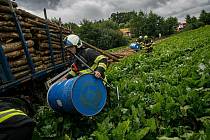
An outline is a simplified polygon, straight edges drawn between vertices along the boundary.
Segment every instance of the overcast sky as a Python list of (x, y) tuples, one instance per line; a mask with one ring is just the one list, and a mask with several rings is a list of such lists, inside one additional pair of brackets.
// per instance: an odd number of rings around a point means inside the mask
[(188, 13), (192, 16), (199, 16), (202, 9), (207, 10), (205, 11), (210, 12), (210, 0), (15, 0), (18, 4), (19, 8), (22, 8), (36, 15), (43, 17), (43, 8), (47, 9), (48, 18), (54, 17), (59, 18), (60, 16), (63, 22), (69, 22), (80, 23), (84, 19), (93, 20), (106, 19), (110, 17), (111, 13), (118, 12), (126, 12), (134, 10), (137, 11), (149, 12), (151, 9), (155, 13), (163, 17), (167, 17), (171, 16), (176, 17), (181, 21), (185, 18)]

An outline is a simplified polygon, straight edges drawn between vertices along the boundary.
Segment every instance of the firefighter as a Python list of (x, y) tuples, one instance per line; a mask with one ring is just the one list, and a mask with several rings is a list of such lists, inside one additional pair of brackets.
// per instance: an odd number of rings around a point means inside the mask
[[(70, 34), (64, 38), (64, 42), (65, 48), (73, 54), (75, 54), (83, 60), (87, 65), (91, 67), (94, 72), (95, 77), (105, 79), (105, 72), (107, 68), (107, 65), (108, 61), (106, 57), (93, 49), (89, 48), (85, 48), (82, 43), (82, 42), (78, 36), (73, 34)], [(77, 76), (81, 74), (91, 73), (92, 71), (89, 69), (82, 63), (79, 60), (75, 59), (74, 62), (71, 67), (71, 71), (68, 74), (66, 78), (69, 79), (73, 77)]]
[(28, 110), (28, 105), (24, 105), (23, 107), (23, 100), (16, 98), (0, 97), (0, 140), (31, 140), (32, 138), (33, 131), (35, 126), (35, 122), (24, 112), (27, 112)]
[(149, 43), (149, 39), (147, 35), (145, 35), (144, 38), (144, 43), (146, 47), (146, 43), (147, 45)]

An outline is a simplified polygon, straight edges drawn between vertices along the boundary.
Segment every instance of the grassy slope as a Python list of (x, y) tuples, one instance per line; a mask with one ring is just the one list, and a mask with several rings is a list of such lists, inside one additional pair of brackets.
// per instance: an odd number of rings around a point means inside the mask
[[(210, 124), (210, 78), (209, 74), (210, 70), (210, 26), (172, 36), (156, 44), (151, 54), (142, 54), (141, 52), (124, 59), (120, 62), (109, 67), (107, 73), (109, 82), (119, 86), (120, 94), (120, 101), (118, 107), (114, 89), (111, 92), (112, 108), (107, 107), (98, 115), (93, 118), (95, 119), (86, 118), (82, 121), (75, 121), (72, 116), (68, 116), (64, 124), (64, 132), (69, 136), (77, 137), (85, 135), (79, 139), (97, 139), (104, 140), (113, 139), (117, 140), (128, 139), (136, 140), (143, 139), (168, 139), (167, 137), (177, 139), (181, 138), (186, 139), (192, 138), (197, 139), (201, 137), (209, 139), (207, 134)], [(57, 133), (57, 126), (58, 118), (55, 113), (45, 107), (45, 109), (40, 109), (37, 114), (38, 128), (43, 136), (48, 137), (54, 137)], [(82, 123), (89, 123), (86, 125)]]
[[(172, 137), (182, 138), (189, 139), (187, 138), (208, 137), (204, 132), (208, 131), (210, 123), (210, 101), (209, 96), (210, 78), (209, 74), (210, 70), (210, 26), (206, 26), (206, 27), (172, 36), (161, 42), (155, 45), (153, 53), (148, 55), (143, 55), (140, 53), (125, 59), (118, 64), (113, 65), (108, 71), (108, 79), (115, 85), (119, 85), (121, 96), (119, 107), (114, 107), (109, 111), (98, 116), (98, 129), (92, 134), (97, 138), (106, 137), (104, 138), (127, 139), (137, 139), (142, 138), (146, 139)], [(117, 101), (113, 101), (114, 104)]]

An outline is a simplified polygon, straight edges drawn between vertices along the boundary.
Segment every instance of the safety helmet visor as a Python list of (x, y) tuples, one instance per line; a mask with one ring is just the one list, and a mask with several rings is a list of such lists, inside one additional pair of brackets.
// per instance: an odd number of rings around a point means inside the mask
[(71, 41), (70, 42), (67, 38), (63, 41), (65, 48), (69, 47), (73, 47), (74, 46)]

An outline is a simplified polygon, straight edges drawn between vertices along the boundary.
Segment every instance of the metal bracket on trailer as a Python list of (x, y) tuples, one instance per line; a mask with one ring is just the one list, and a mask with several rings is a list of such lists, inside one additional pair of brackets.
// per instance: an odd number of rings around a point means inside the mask
[(65, 63), (64, 54), (64, 50), (63, 41), (62, 37), (63, 38), (62, 30), (61, 23), (61, 18), (59, 18), (59, 22), (60, 32), (60, 42), (61, 46), (62, 58), (63, 63)]
[(51, 42), (51, 38), (49, 29), (47, 15), (45, 7), (44, 9), (45, 23), (46, 31), (48, 39), (48, 45), (50, 50), (51, 60), (52, 63), (55, 68), (54, 56)]
[(0, 75), (3, 74), (1, 78), (3, 78), (1, 79), (8, 82), (14, 80), (14, 78), (11, 71), (9, 64), (4, 53), (1, 42), (0, 45), (0, 72), (1, 70), (1, 64), (2, 66), (3, 73), (0, 73)]
[(7, 0), (11, 11), (15, 22), (16, 28), (18, 32), (20, 38), (24, 51), (24, 52), (26, 56), (27, 62), (31, 69), (33, 75), (35, 72), (35, 70), (34, 65), (32, 61), (32, 59), (28, 50), (28, 45), (24, 37), (21, 26), (20, 25), (19, 21), (16, 14), (12, 4), (10, 0)]

